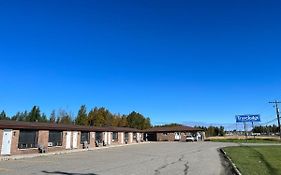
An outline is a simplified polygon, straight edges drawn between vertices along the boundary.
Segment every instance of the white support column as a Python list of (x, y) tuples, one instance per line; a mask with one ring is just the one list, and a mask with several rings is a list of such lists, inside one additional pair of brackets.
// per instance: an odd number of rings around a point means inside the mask
[(130, 132), (128, 134), (129, 139), (128, 137), (128, 143), (133, 143), (133, 134), (134, 133)]
[(111, 134), (112, 136), (111, 132), (108, 132), (107, 134), (108, 140), (107, 144), (110, 145), (111, 145), (111, 139), (112, 141)]
[(137, 139), (136, 137), (137, 142), (140, 142), (140, 133), (137, 133)]
[(119, 143), (124, 144), (124, 132), (121, 132), (120, 136), (121, 135), (120, 141), (121, 139), (121, 142)]
[(107, 143), (108, 139), (107, 135), (108, 137), (107, 132), (103, 132), (104, 138), (103, 139), (105, 144), (106, 144), (107, 146), (108, 142)]

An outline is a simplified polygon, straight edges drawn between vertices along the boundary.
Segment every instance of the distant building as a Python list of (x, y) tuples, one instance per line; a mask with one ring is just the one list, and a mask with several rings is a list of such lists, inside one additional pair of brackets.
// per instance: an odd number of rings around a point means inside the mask
[(193, 136), (195, 140), (204, 140), (205, 136), (205, 134), (202, 129), (199, 129), (188, 126), (163, 126), (161, 127), (154, 127), (143, 131), (144, 135), (144, 139), (147, 141), (186, 141), (186, 138), (189, 136)]

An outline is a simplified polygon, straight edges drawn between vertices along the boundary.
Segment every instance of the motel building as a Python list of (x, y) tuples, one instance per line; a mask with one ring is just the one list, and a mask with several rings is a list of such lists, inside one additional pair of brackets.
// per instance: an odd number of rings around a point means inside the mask
[(73, 125), (54, 124), (50, 123), (28, 122), (11, 121), (1, 120), (0, 123), (0, 144), (1, 156), (14, 155), (24, 154), (39, 153), (61, 151), (65, 150), (82, 149), (88, 149), (112, 145), (116, 145), (138, 143), (143, 141), (143, 135), (141, 131), (133, 128), (119, 127), (93, 127)]
[(198, 129), (188, 126), (168, 126), (170, 127), (162, 126), (163, 127), (159, 126), (161, 127), (156, 127), (148, 129), (143, 131), (144, 133), (144, 140), (147, 141), (191, 141), (190, 138), (192, 138), (192, 141), (203, 141), (205, 138), (205, 133), (202, 129)]
[(120, 145), (138, 143), (145, 141), (187, 141), (187, 138), (192, 137), (197, 141), (204, 140), (205, 134), (202, 130), (187, 126), (161, 127), (156, 127), (145, 130), (141, 130), (125, 127), (95, 127), (49, 123), (31, 122), (25, 122), (6, 120), (0, 120), (0, 156), (4, 156), (26, 154), (31, 154), (61, 151), (77, 149), (93, 149), (96, 147), (101, 147), (113, 145)]

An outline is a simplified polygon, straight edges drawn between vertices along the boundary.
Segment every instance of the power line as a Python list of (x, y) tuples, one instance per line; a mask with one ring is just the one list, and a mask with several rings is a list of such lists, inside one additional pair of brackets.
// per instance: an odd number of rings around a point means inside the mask
[(276, 115), (278, 123), (279, 132), (280, 140), (281, 138), (281, 131), (280, 122), (279, 111), (278, 104), (281, 103), (281, 102), (280, 102), (276, 100), (274, 102), (270, 102), (268, 103), (273, 103), (276, 110)]
[(260, 124), (261, 125), (266, 125), (270, 123), (274, 122), (278, 119), (276, 118), (275, 118), (271, 120)]

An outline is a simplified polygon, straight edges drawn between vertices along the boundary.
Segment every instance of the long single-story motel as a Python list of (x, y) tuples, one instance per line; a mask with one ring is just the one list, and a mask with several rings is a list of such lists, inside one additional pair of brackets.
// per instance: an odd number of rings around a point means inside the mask
[(113, 145), (117, 145), (137, 143), (145, 141), (185, 141), (185, 137), (189, 134), (197, 135), (203, 138), (202, 132), (194, 128), (185, 126), (175, 127), (159, 127), (146, 130), (140, 130), (132, 128), (122, 127), (93, 127), (73, 125), (54, 124), (50, 123), (28, 122), (11, 121), (1, 120), (0, 123), (0, 142), (1, 156), (12, 155), (36, 153), (62, 151), (62, 150), (83, 149)]

